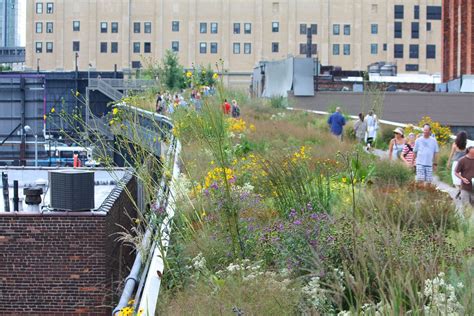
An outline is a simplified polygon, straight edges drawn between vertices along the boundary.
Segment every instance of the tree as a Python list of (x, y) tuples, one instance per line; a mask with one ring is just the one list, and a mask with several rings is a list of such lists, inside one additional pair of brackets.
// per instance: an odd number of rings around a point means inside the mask
[(167, 89), (171, 91), (176, 91), (182, 89), (186, 87), (186, 81), (184, 72), (183, 67), (179, 63), (179, 59), (176, 53), (167, 50), (161, 64), (159, 68), (159, 78), (162, 85)]

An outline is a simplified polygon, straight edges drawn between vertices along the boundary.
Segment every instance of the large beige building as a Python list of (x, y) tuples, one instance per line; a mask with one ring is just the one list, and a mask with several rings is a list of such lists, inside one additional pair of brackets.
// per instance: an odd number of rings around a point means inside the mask
[(213, 64), (222, 57), (226, 69), (233, 74), (240, 74), (246, 78), (259, 61), (283, 59), (289, 55), (300, 56), (305, 54), (306, 28), (312, 27), (314, 48), (322, 64), (339, 66), (346, 70), (366, 70), (368, 65), (376, 61), (395, 62), (399, 72), (417, 72), (433, 74), (441, 72), (442, 49), (441, 0), (100, 0), (28, 0), (27, 21), (26, 63), (28, 68), (48, 70), (75, 70), (75, 56), (78, 52), (77, 65), (80, 70), (113, 70), (116, 64), (118, 70), (128, 70), (139, 67), (145, 60), (160, 59), (168, 49), (176, 51), (186, 68), (194, 64)]

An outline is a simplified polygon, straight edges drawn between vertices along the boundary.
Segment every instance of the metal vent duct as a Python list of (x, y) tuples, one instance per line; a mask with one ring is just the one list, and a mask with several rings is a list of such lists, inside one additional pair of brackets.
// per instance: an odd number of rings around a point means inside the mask
[(69, 211), (82, 211), (94, 209), (95, 202), (94, 198), (95, 194), (94, 189), (94, 172), (74, 169), (70, 170), (49, 171), (50, 195), (51, 207), (56, 210)]

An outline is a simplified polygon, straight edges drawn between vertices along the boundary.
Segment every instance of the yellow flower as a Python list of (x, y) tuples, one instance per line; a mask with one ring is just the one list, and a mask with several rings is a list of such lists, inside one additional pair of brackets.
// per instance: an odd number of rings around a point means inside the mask
[(205, 217), (206, 216), (206, 212), (203, 210), (201, 214), (201, 217)]
[(140, 220), (138, 218), (134, 220), (135, 224), (138, 224), (136, 225), (140, 224)]
[(190, 78), (192, 76), (192, 72), (188, 71), (186, 74), (186, 77)]
[(113, 108), (113, 112), (112, 110), (113, 115), (117, 115), (119, 110), (117, 109), (119, 108)]
[(133, 300), (129, 300), (128, 305), (133, 305), (135, 302), (135, 300), (131, 299)]
[(77, 98), (80, 94), (79, 91), (76, 91), (75, 95)]
[(109, 121), (109, 125), (113, 125), (115, 121), (113, 119)]
[(347, 178), (345, 177), (343, 177), (342, 180), (343, 183), (347, 183)]
[(214, 73), (212, 77), (214, 79), (218, 79), (219, 77), (220, 76), (216, 73)]
[(55, 108), (53, 108), (55, 107), (51, 108), (51, 113), (55, 113)]

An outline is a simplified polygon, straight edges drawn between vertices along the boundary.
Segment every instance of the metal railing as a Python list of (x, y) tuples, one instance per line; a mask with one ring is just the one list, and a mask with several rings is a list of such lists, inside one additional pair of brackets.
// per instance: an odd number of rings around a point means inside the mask
[(99, 86), (99, 82), (104, 82), (114, 88), (120, 90), (143, 90), (152, 87), (156, 85), (156, 81), (152, 80), (148, 80), (138, 79), (134, 80), (120, 79), (114, 79), (106, 78), (102, 79), (96, 78), (90, 78), (88, 84), (90, 88), (95, 88)]
[(104, 81), (101, 79), (99, 79), (97, 85), (97, 89), (105, 95), (109, 97), (113, 100), (119, 100), (123, 98), (123, 93), (122, 93), (112, 86), (105, 81)]
[[(154, 120), (162, 128), (167, 129), (170, 145), (164, 156), (163, 164), (167, 164), (167, 168), (171, 168), (172, 172), (171, 179), (163, 173), (157, 195), (156, 201), (159, 205), (164, 206), (167, 214), (161, 224), (156, 227), (151, 225), (147, 229), (142, 240), (141, 249), (149, 250), (148, 256), (138, 250), (136, 255), (135, 260), (129, 275), (125, 280), (123, 291), (118, 304), (113, 311), (111, 315), (117, 315), (123, 308), (128, 306), (128, 303), (133, 296), (135, 302), (133, 307), (136, 312), (141, 309), (145, 311), (144, 315), (155, 315), (155, 311), (159, 293), (164, 266), (164, 261), (168, 247), (171, 229), (171, 223), (174, 216), (174, 190), (172, 184), (177, 178), (179, 174), (179, 158), (181, 146), (178, 140), (174, 138), (171, 132), (173, 125), (168, 117), (151, 112), (139, 109), (122, 103), (116, 106), (139, 116)], [(154, 150), (154, 148), (150, 148), (150, 152), (157, 154)], [(146, 262), (144, 260), (145, 256), (148, 258)], [(152, 238), (159, 235), (159, 238)]]

